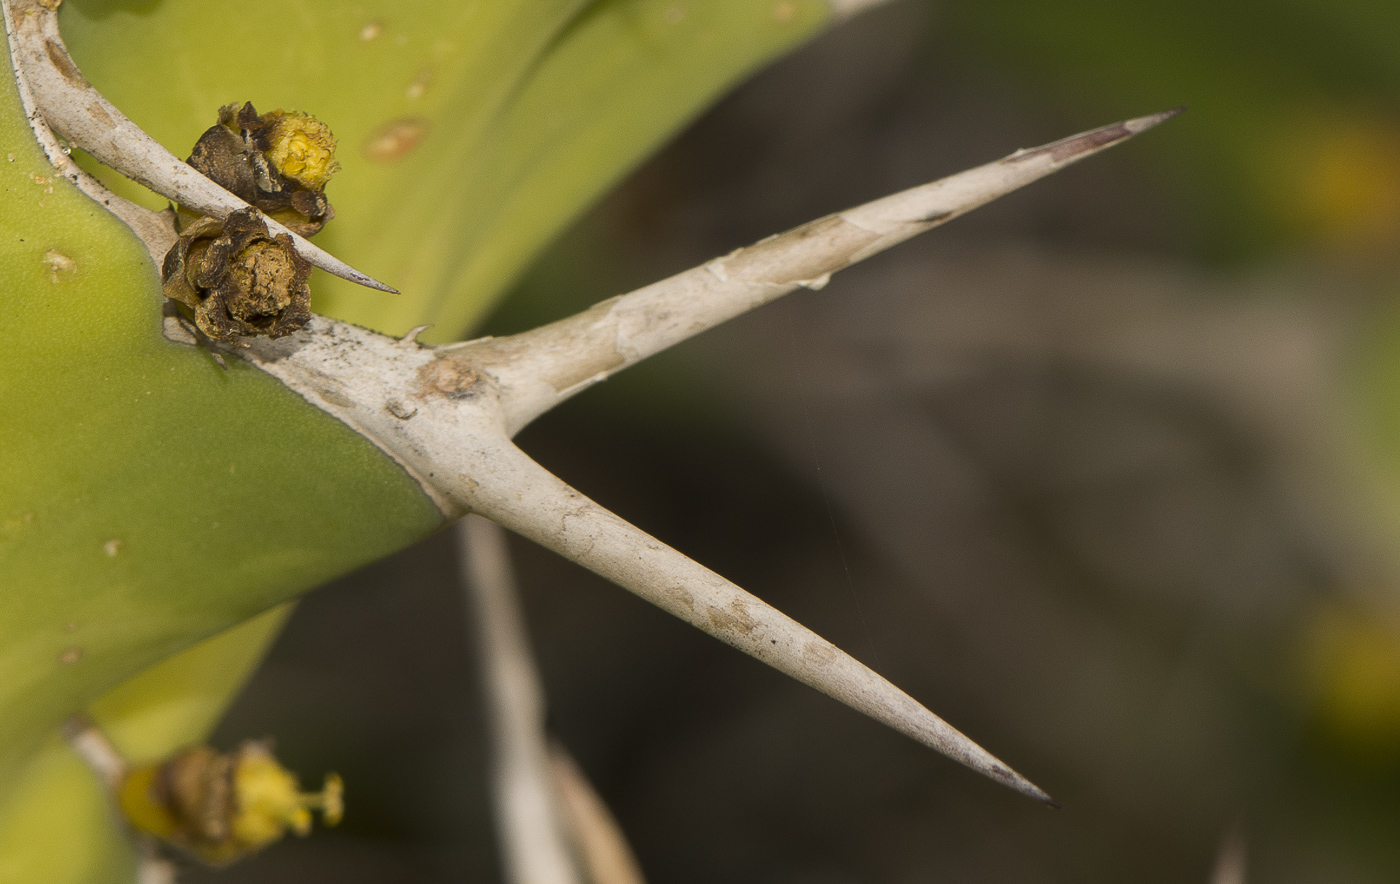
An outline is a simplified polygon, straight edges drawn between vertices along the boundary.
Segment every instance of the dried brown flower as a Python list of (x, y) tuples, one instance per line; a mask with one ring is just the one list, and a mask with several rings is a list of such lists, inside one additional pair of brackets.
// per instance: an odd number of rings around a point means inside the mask
[(187, 162), (199, 172), (300, 235), (311, 236), (335, 215), (324, 193), (325, 186), (339, 166), (334, 157), (336, 142), (328, 126), (308, 114), (276, 110), (260, 116), (250, 102), (239, 108), (235, 103), (221, 108), (218, 123), (202, 134)]
[(262, 216), (253, 209), (232, 214), (222, 223), (204, 216), (187, 225), (165, 258), (162, 272), (166, 296), (189, 307), (199, 329), (212, 339), (224, 341), (243, 335), (263, 335), (274, 338), (290, 334), (305, 325), (310, 317), (309, 278), (312, 266), (296, 253), (291, 237), (285, 234), (272, 237)]

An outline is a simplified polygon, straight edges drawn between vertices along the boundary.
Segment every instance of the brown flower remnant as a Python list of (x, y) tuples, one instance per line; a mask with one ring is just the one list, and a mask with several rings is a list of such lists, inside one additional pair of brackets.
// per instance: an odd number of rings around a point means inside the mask
[(213, 340), (226, 341), (241, 335), (264, 335), (274, 338), (288, 335), (304, 326), (310, 319), (309, 263), (296, 253), (291, 237), (284, 233), (272, 238), (263, 217), (255, 209), (233, 213), (222, 223), (204, 216), (188, 224), (164, 259), (163, 274), (165, 296), (190, 308), (199, 329)]
[(325, 825), (336, 826), (343, 813), (343, 785), (338, 775), (328, 773), (321, 793), (301, 793), (296, 776), (281, 766), (272, 754), (270, 741), (246, 741), (235, 751), (224, 755), (205, 745), (188, 748), (163, 761), (137, 766), (126, 775), (118, 790), (118, 804), (131, 826), (181, 848), (210, 865), (222, 866), (279, 840), (289, 831), (305, 837), (311, 829), (313, 808), (320, 811)]
[(339, 166), (334, 157), (336, 142), (328, 126), (308, 114), (276, 110), (260, 116), (250, 102), (239, 108), (235, 103), (221, 108), (218, 123), (202, 134), (187, 162), (199, 172), (300, 235), (308, 237), (319, 231), (335, 214), (323, 190)]

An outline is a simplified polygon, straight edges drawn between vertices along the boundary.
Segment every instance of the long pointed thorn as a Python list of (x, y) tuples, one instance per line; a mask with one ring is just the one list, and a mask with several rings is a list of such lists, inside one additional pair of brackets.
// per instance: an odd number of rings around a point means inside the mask
[[(58, 28), (56, 11), (33, 0), (3, 0), (13, 60), (27, 81), (37, 112), (52, 130), (111, 168), (167, 198), (202, 214), (221, 219), (234, 212), (249, 209), (249, 205), (176, 157), (123, 114), (87, 82), (65, 48)], [(271, 232), (290, 236), (298, 253), (311, 264), (348, 281), (383, 292), (397, 294), (397, 290), (361, 272), (264, 215)]]
[(592, 502), (509, 444), (490, 451), (493, 470), (489, 480), (483, 472), (461, 489), (463, 505), (602, 576), (707, 633), (949, 757), (1029, 797), (1053, 805), (1053, 800), (1043, 791), (855, 658), (758, 598)]
[(489, 366), (500, 382), (511, 434), (541, 414), (589, 386), (664, 349), (799, 288), (822, 288), (834, 273), (1155, 126), (1181, 112), (1177, 109), (1106, 126), (1040, 147), (1018, 151), (1000, 160), (810, 222), (636, 291), (605, 301), (582, 313), (520, 335), (470, 345), (479, 363)]

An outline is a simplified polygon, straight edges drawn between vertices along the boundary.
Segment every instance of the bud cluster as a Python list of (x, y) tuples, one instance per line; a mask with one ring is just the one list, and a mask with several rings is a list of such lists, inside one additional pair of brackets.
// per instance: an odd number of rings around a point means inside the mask
[(219, 221), (182, 208), (178, 214), (180, 237), (165, 257), (162, 277), (167, 297), (188, 307), (199, 330), (213, 340), (226, 341), (245, 335), (285, 336), (301, 328), (310, 319), (309, 263), (297, 252), (289, 235), (271, 235), (264, 217), (274, 219), (300, 236), (309, 237), (320, 231), (335, 213), (323, 190), (339, 166), (334, 157), (335, 139), (327, 126), (308, 114), (278, 110), (259, 115), (251, 103), (222, 107), (217, 124), (206, 131), (196, 143), (188, 164), (253, 207)]

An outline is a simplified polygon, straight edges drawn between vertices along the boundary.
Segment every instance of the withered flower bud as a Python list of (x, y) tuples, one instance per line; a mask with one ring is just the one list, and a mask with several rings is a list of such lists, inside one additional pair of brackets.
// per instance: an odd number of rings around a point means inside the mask
[(312, 116), (301, 112), (286, 112), (278, 110), (262, 116), (263, 125), (255, 132), (255, 138), (274, 169), (287, 178), (312, 191), (321, 192), (340, 166), (334, 157), (336, 142), (330, 128)]
[(291, 831), (303, 837), (311, 831), (311, 809), (320, 810), (325, 825), (337, 825), (343, 813), (343, 785), (337, 774), (328, 774), (321, 793), (301, 793), (296, 776), (278, 764), (267, 741), (246, 741), (233, 753), (221, 754), (207, 746), (192, 746), (163, 761), (134, 767), (119, 786), (118, 803), (128, 822), (139, 830), (163, 839), (209, 864), (220, 867), (275, 842)]
[(277, 110), (260, 116), (249, 102), (240, 107), (231, 104), (220, 109), (219, 122), (204, 133), (194, 147), (187, 163), (209, 178), (302, 236), (313, 236), (335, 213), (324, 193), (325, 186), (339, 166), (334, 157), (336, 142), (328, 126), (308, 114)]
[(254, 209), (233, 213), (222, 223), (204, 216), (189, 224), (163, 260), (164, 295), (191, 308), (197, 327), (212, 339), (226, 341), (241, 335), (263, 335), (273, 338), (289, 335), (304, 326), (310, 319), (310, 293), (308, 283), (312, 266), (295, 251), (291, 237), (284, 233), (272, 238), (265, 221)]

